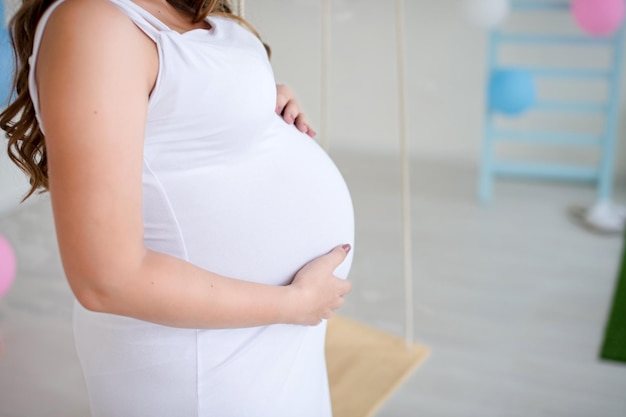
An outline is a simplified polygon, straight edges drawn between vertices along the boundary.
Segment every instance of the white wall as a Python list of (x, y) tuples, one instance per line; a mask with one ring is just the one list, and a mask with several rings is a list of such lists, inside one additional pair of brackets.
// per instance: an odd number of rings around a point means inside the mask
[[(411, 151), (420, 155), (478, 160), (482, 138), (486, 50), (487, 44), (486, 33), (466, 24), (460, 0), (406, 0), (408, 98), (409, 102)], [(331, 138), (333, 147), (391, 153), (398, 152), (394, 13), (393, 0), (332, 0), (333, 13), (332, 30), (332, 55)], [(319, 128), (321, 24), (321, 0), (256, 0), (246, 2), (247, 17), (260, 31), (274, 51), (273, 61), (277, 80), (293, 87), (314, 124)], [(22, 175), (8, 163), (5, 153), (0, 151), (0, 211), (14, 208), (27, 187)], [(574, 151), (551, 150), (523, 147), (512, 147), (499, 152), (512, 156), (587, 162), (595, 158)], [(607, 57), (581, 54), (573, 50), (563, 49), (555, 54), (549, 51), (530, 54), (532, 58), (542, 61), (554, 59), (572, 64), (585, 64), (591, 60), (600, 62)], [(534, 123), (595, 130), (600, 126), (597, 121), (573, 117), (551, 120), (536, 118), (518, 120), (523, 124)], [(546, 85), (544, 90), (555, 95), (580, 94), (593, 97), (604, 94), (601, 88), (587, 87), (577, 92), (569, 85)], [(626, 177), (626, 124), (622, 124), (618, 140), (617, 167), (620, 177)], [(575, 30), (571, 23), (547, 19), (534, 19), (530, 22), (512, 21), (513, 26), (534, 25), (536, 29), (549, 30), (553, 27), (571, 24), (569, 30)], [(514, 63), (522, 54), (515, 51), (504, 57)], [(626, 115), (626, 94), (622, 94), (622, 114)]]
[[(486, 67), (487, 33), (466, 23), (460, 0), (406, 0), (407, 66), (411, 149), (416, 154), (439, 157), (443, 156), (477, 160), (482, 142)], [(397, 152), (397, 123), (394, 6), (394, 0), (333, 0), (331, 139), (335, 148), (363, 149), (378, 152)], [(321, 0), (259, 0), (247, 3), (247, 18), (255, 24), (274, 51), (273, 63), (278, 81), (290, 84), (296, 90), (312, 120), (319, 126), (320, 30)], [(549, 65), (564, 63), (571, 65), (602, 65), (608, 57), (607, 53), (569, 49), (525, 51), (517, 48), (502, 55), (508, 64), (520, 63), (522, 58)], [(529, 147), (509, 147), (498, 151), (510, 157), (555, 160), (566, 163), (587, 163), (596, 161), (598, 155), (573, 150)], [(525, 117), (514, 121), (526, 126), (543, 126), (556, 129), (579, 129), (597, 131), (603, 126), (597, 118), (570, 117), (550, 118), (538, 116)], [(542, 95), (554, 98), (600, 98), (606, 93), (600, 85), (573, 85), (543, 82), (541, 86)], [(508, 23), (513, 29), (528, 28), (549, 32), (556, 28), (565, 28), (566, 32), (578, 31), (568, 16), (556, 16), (545, 18), (535, 16), (528, 20), (517, 18)], [(618, 140), (617, 167), (620, 176), (626, 176), (626, 126), (622, 124)], [(623, 111), (626, 115), (626, 94), (622, 94)]]

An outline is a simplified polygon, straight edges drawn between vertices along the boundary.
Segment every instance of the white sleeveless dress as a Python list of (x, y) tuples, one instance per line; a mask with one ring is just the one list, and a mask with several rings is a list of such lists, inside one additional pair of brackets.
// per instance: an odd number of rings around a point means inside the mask
[[(274, 285), (286, 285), (304, 264), (343, 243), (354, 243), (353, 211), (350, 196), (340, 172), (315, 141), (286, 123), (275, 113), (276, 89), (272, 70), (263, 46), (254, 35), (230, 19), (209, 16), (210, 30), (198, 29), (179, 35), (130, 0), (110, 0), (157, 44), (160, 64), (157, 82), (149, 102), (143, 169), (144, 241), (147, 248), (184, 259), (207, 270), (238, 279)], [(275, 325), (242, 329), (216, 330), (195, 330), (166, 327), (126, 317), (89, 312), (75, 302), (74, 324), (76, 345), (88, 389), (93, 417), (330, 417), (331, 410), (324, 353), (326, 322), (316, 326)], [(58, 3), (53, 4), (38, 25), (31, 68), (35, 62), (44, 26)], [(341, 277), (347, 277), (353, 254), (334, 272)], [(36, 109), (39, 103), (33, 70), (31, 74), (31, 93)]]

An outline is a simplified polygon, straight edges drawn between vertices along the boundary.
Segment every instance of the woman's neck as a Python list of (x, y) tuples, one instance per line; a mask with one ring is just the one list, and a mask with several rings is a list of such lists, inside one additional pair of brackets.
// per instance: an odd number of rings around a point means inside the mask
[(205, 20), (193, 24), (193, 16), (174, 7), (165, 0), (131, 0), (144, 9), (156, 17), (171, 29), (180, 33), (184, 33), (191, 30), (198, 29), (211, 29), (210, 24)]

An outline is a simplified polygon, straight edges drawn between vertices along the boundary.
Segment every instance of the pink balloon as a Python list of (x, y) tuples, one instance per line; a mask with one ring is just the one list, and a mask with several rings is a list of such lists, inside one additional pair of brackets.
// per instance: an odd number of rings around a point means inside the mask
[(620, 28), (625, 16), (625, 7), (624, 0), (574, 0), (572, 4), (572, 11), (574, 18), (582, 30), (593, 36), (605, 36), (610, 35)]
[(9, 242), (4, 237), (0, 235), (0, 297), (6, 294), (11, 286), (15, 278), (17, 266), (16, 257), (14, 252)]

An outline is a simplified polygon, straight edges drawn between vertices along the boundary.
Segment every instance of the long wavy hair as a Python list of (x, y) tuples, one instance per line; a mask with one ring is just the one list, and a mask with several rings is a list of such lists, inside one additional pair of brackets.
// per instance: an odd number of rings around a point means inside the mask
[[(44, 13), (56, 0), (23, 0), (22, 6), (9, 22), (9, 33), (15, 60), (15, 71), (11, 93), (11, 99), (7, 106), (0, 114), (0, 129), (6, 132), (8, 139), (7, 151), (10, 159), (30, 178), (30, 189), (22, 201), (25, 200), (38, 190), (44, 192), (48, 190), (48, 169), (45, 140), (37, 119), (34, 105), (31, 99), (28, 82), (30, 69), (28, 60), (33, 51), (35, 33), (39, 20)], [(259, 35), (249, 23), (235, 14), (228, 0), (166, 0), (169, 4), (191, 17), (194, 24), (198, 23), (210, 15), (219, 15), (233, 19), (251, 31), (260, 39)], [(269, 57), (271, 49), (264, 44)]]

